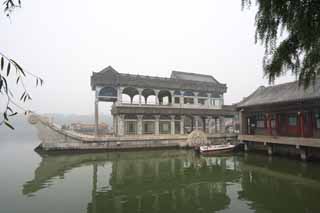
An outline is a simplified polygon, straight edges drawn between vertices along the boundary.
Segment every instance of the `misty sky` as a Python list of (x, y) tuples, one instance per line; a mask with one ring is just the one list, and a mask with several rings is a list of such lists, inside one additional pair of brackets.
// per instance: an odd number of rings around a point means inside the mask
[[(263, 46), (254, 44), (254, 23), (255, 9), (241, 11), (241, 0), (163, 0), (159, 1), (147, 0), (84, 0), (52, 1), (22, 0), (23, 7), (15, 11), (10, 21), (4, 17), (0, 18), (0, 34), (0, 51), (15, 59), (27, 70), (42, 77), (45, 81), (44, 87), (34, 89), (34, 85), (29, 83), (33, 99), (30, 107), (38, 113), (65, 113), (88, 114), (93, 113), (94, 101), (94, 94), (90, 87), (90, 77), (93, 71), (99, 71), (110, 64), (119, 72), (137, 74), (169, 77), (172, 70), (201, 73), (213, 75), (218, 81), (227, 84), (228, 90), (225, 96), (225, 104), (231, 104), (237, 102), (254, 91), (259, 85), (267, 85), (268, 81), (263, 76), (262, 68)], [(276, 83), (294, 80), (292, 76), (280, 78)], [(105, 104), (100, 106), (100, 111), (106, 111), (110, 108)]]

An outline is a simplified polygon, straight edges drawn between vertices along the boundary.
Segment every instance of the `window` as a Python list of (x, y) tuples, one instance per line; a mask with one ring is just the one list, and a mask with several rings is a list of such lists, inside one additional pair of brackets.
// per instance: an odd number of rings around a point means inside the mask
[(180, 132), (180, 121), (175, 121), (175, 134), (179, 134)]
[(184, 98), (184, 103), (187, 104), (194, 104), (194, 99), (192, 98), (186, 98), (188, 97)]
[(220, 100), (219, 99), (215, 99), (214, 101), (214, 105), (217, 106), (221, 105), (220, 104)]
[(136, 134), (137, 132), (136, 126), (136, 122), (134, 121), (127, 121), (127, 134)]
[(265, 127), (265, 123), (264, 120), (258, 120), (257, 123), (257, 128), (264, 128)]
[(180, 97), (175, 97), (174, 99), (174, 103), (179, 104), (180, 102)]
[(271, 128), (276, 128), (276, 118), (275, 114), (272, 114), (270, 118), (271, 122)]
[(320, 113), (315, 113), (316, 124), (316, 128), (320, 129)]
[(297, 126), (297, 116), (295, 115), (289, 115), (288, 118), (288, 125), (291, 126)]
[(255, 116), (256, 123), (256, 127), (259, 128), (265, 128), (265, 115), (262, 113), (257, 113)]
[(205, 105), (205, 103), (206, 99), (198, 99), (198, 103), (201, 105)]
[(147, 134), (153, 134), (154, 132), (154, 122), (152, 121), (144, 121), (144, 133)]
[(163, 134), (169, 134), (171, 130), (170, 127), (170, 121), (160, 121), (160, 133)]

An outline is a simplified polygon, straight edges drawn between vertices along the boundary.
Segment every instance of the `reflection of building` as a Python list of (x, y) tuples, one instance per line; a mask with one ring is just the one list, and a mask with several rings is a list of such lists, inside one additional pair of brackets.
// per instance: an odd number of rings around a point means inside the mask
[(294, 212), (298, 213), (303, 212), (319, 212), (320, 208), (318, 198), (320, 188), (319, 175), (312, 172), (312, 167), (310, 167), (308, 171), (307, 168), (302, 168), (301, 164), (289, 163), (285, 160), (270, 160), (262, 156), (256, 155), (247, 155), (245, 159), (241, 164), (240, 167), (242, 171), (241, 182), (242, 190), (238, 192), (239, 199), (248, 201), (250, 208), (257, 210), (254, 212), (274, 212), (272, 213)]
[[(57, 177), (64, 177), (64, 174), (75, 168), (83, 166), (92, 166), (92, 198), (87, 207), (87, 212), (132, 212), (136, 211), (147, 212), (171, 212), (175, 211), (192, 212), (196, 212), (200, 207), (205, 212), (223, 210), (229, 205), (230, 200), (227, 194), (227, 186), (226, 182), (231, 182), (240, 178), (239, 174), (236, 170), (228, 169), (226, 161), (234, 159), (232, 158), (214, 158), (205, 160), (195, 157), (192, 152), (181, 150), (169, 150), (167, 151), (129, 152), (113, 153), (105, 153), (70, 155), (49, 155), (43, 156), (40, 166), (36, 169), (34, 179), (24, 184), (23, 189), (23, 193), (27, 195), (32, 194), (55, 183), (53, 180)], [(99, 175), (106, 169), (112, 171), (107, 173), (108, 177)]]
[[(239, 103), (237, 107), (240, 112), (240, 121), (241, 125), (240, 140), (261, 143), (280, 144), (293, 145), (298, 147), (296, 148), (307, 147), (320, 147), (319, 139), (320, 137), (320, 79), (318, 78), (315, 83), (314, 87), (312, 86), (305, 90), (303, 87), (299, 87), (298, 82), (293, 82), (267, 87), (259, 87), (256, 91)], [(302, 150), (301, 157), (305, 159), (307, 154)], [(272, 147), (269, 147), (269, 154), (273, 152)]]
[(201, 129), (210, 134), (220, 132), (224, 132), (224, 117), (233, 117), (234, 113), (234, 108), (230, 106), (225, 106), (223, 96), (227, 89), (226, 85), (220, 83), (211, 76), (191, 73), (173, 71), (170, 78), (165, 78), (146, 76), (126, 74), (119, 73), (109, 66), (100, 72), (94, 73), (91, 78), (91, 83), (92, 89), (96, 92), (95, 109), (96, 126), (98, 123), (98, 103), (101, 101), (113, 102), (112, 112), (113, 116), (113, 128), (115, 133), (119, 136), (133, 134), (184, 134), (195, 129)]

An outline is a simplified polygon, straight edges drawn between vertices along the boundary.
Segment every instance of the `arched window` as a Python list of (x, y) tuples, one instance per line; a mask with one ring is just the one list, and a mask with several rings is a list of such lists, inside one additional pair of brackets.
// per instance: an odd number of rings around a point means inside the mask
[(142, 95), (144, 98), (144, 103), (147, 104), (156, 104), (156, 98), (154, 90), (150, 89), (145, 89), (142, 91)]
[(162, 105), (168, 105), (172, 103), (172, 99), (171, 94), (168, 90), (161, 90), (159, 93), (158, 97), (159, 99), (159, 103)]
[(130, 103), (136, 103), (136, 101), (137, 99), (139, 104), (139, 100), (138, 95), (139, 93), (137, 89), (132, 87), (127, 87), (123, 89), (122, 94), (125, 94), (129, 96), (130, 98)]
[(103, 87), (100, 91), (98, 95), (99, 96), (104, 96), (117, 97), (117, 90), (115, 88), (111, 87)]

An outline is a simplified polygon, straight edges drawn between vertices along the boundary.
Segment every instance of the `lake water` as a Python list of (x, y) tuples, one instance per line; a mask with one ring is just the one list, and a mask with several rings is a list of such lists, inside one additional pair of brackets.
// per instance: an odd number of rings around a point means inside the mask
[(181, 150), (171, 150), (120, 152), (85, 154), (70, 154), (40, 155), (32, 150), (39, 144), (34, 130), (25, 134), (0, 135), (0, 213), (7, 213), (89, 213), (156, 212), (160, 213), (179, 212), (183, 213), (206, 212), (280, 212), (298, 212), (315, 213), (320, 212), (320, 163), (304, 163), (299, 161), (253, 154), (240, 154), (215, 157), (199, 157), (191, 151)]

